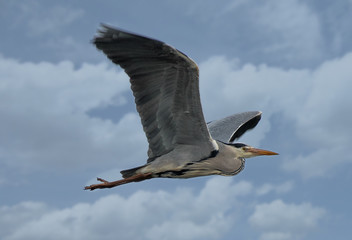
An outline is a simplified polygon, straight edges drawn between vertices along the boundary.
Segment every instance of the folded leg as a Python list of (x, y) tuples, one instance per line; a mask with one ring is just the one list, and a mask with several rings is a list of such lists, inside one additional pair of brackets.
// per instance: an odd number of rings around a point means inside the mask
[(98, 181), (102, 182), (102, 183), (90, 185), (91, 186), (87, 186), (83, 189), (88, 190), (92, 190), (90, 191), (97, 189), (111, 188), (124, 184), (132, 182), (137, 182), (152, 178), (152, 173), (146, 173), (144, 174), (137, 174), (137, 175), (126, 178), (116, 181), (110, 182), (100, 178), (97, 178)]

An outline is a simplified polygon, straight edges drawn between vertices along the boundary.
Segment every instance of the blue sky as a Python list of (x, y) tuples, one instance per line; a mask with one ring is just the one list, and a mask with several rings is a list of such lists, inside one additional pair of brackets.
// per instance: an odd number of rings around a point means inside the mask
[[(333, 1), (266, 0), (186, 1), (129, 0), (113, 1), (0, 1), (0, 26), (2, 30), (0, 53), (0, 238), (6, 240), (37, 239), (233, 239), (290, 240), (301, 239), (345, 239), (352, 234), (351, 202), (352, 158), (350, 153), (352, 138), (351, 118), (352, 60), (352, 1), (345, 0)], [(279, 156), (247, 159), (245, 170), (235, 177), (210, 176), (185, 180), (159, 179), (125, 185), (110, 190), (82, 191), (85, 185), (95, 182), (95, 176), (113, 180), (120, 179), (120, 170), (143, 164), (147, 158), (147, 144), (129, 87), (128, 78), (122, 70), (112, 64), (90, 42), (102, 22), (161, 40), (179, 49), (197, 62), (200, 69), (200, 89), (205, 118), (209, 121), (242, 111), (259, 110), (263, 112), (262, 120), (255, 129), (245, 134), (239, 141), (255, 146), (279, 152)]]

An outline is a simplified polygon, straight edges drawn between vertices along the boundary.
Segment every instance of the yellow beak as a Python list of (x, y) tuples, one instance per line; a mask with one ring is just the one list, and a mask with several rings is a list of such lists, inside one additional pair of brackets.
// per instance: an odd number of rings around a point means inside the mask
[(246, 151), (251, 153), (255, 156), (268, 155), (278, 155), (278, 153), (267, 150), (260, 149), (254, 148), (250, 148)]

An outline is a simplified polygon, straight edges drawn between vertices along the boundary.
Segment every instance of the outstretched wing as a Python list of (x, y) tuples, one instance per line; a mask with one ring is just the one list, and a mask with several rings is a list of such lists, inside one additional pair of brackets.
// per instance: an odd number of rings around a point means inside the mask
[(149, 143), (149, 149), (148, 151), (149, 161), (156, 157), (167, 153), (174, 149), (177, 145), (198, 145), (205, 155), (210, 154), (214, 149), (213, 141), (209, 133), (203, 116), (199, 93), (199, 85), (198, 68), (196, 64), (184, 54), (172, 47), (160, 41), (137, 35), (124, 31), (110, 27), (103, 24), (99, 31), (99, 35), (95, 37), (94, 42), (97, 48), (103, 51), (109, 59), (123, 68), (130, 78), (131, 88), (135, 98), (136, 107)]
[(232, 115), (222, 119), (213, 121), (208, 123), (209, 131), (213, 139), (226, 143), (232, 142), (240, 137), (248, 130), (252, 129), (257, 125), (261, 118), (261, 112), (257, 111), (252, 111), (250, 112), (245, 112)]

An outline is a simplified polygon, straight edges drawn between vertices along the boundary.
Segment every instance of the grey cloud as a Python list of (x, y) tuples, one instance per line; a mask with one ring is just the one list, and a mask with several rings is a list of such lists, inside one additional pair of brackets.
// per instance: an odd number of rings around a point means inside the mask
[[(276, 113), (282, 113), (282, 121), (292, 122), (291, 127), (297, 136), (299, 142), (304, 146), (308, 146), (308, 152), (296, 147), (294, 156), (285, 155), (283, 169), (290, 171), (297, 171), (305, 177), (321, 176), (330, 169), (336, 167), (341, 163), (347, 163), (352, 160), (344, 154), (349, 147), (347, 143), (352, 141), (351, 136), (348, 131), (350, 115), (348, 103), (352, 101), (349, 92), (352, 86), (350, 81), (352, 74), (350, 66), (352, 59), (352, 54), (350, 53), (339, 59), (327, 61), (314, 70), (298, 70), (292, 69), (288, 70), (262, 65), (257, 66), (250, 64), (246, 64), (241, 67), (234, 61), (221, 57), (213, 57), (200, 64), (201, 80), (201, 96), (208, 96), (203, 98), (204, 111), (210, 120), (231, 113), (252, 110), (258, 110), (263, 111), (263, 120), (255, 130), (256, 136), (255, 144), (267, 137), (266, 141), (273, 141), (267, 134), (273, 126), (267, 120)], [(263, 123), (268, 125), (264, 128), (259, 127)], [(339, 155), (339, 160), (330, 160)], [(291, 137), (287, 136), (286, 141), (290, 141)]]
[[(70, 166), (94, 166), (94, 159), (105, 159), (106, 165), (115, 162), (115, 156), (125, 156), (116, 167), (145, 158), (147, 144), (138, 117), (135, 113), (124, 115), (116, 125), (110, 121), (92, 117), (86, 114), (90, 110), (102, 106), (121, 103), (120, 95), (129, 90), (127, 77), (123, 72), (110, 69), (105, 65), (94, 65), (84, 64), (76, 70), (70, 62), (63, 62), (56, 65), (44, 62), (39, 64), (21, 63), (9, 59), (1, 58), (2, 78), (4, 91), (0, 100), (11, 104), (1, 106), (3, 149), (3, 159), (11, 159), (8, 164), (22, 165), (24, 167), (54, 164)], [(352, 55), (348, 54), (342, 58), (326, 62), (315, 70), (284, 70), (263, 65), (257, 66), (250, 64), (240, 66), (236, 60), (229, 60), (223, 57), (213, 57), (200, 64), (201, 74), (201, 93), (204, 111), (208, 120), (216, 119), (236, 112), (252, 110), (260, 110), (264, 112), (263, 119), (257, 128), (242, 139), (253, 145), (259, 145), (272, 127), (269, 120), (273, 114), (281, 112), (283, 117), (293, 122), (293, 128), (301, 142), (310, 146), (310, 152), (299, 152), (290, 159), (286, 158), (283, 168), (289, 171), (297, 171), (306, 177), (323, 175), (329, 168), (337, 166), (338, 161), (328, 161), (335, 156), (340, 155), (339, 163), (351, 161), (341, 153), (346, 149), (351, 137), (346, 130), (349, 117), (346, 104), (351, 97), (349, 93), (351, 71), (349, 65)], [(130, 151), (136, 144), (143, 147), (137, 151)], [(322, 148), (330, 147), (325, 159)]]
[[(104, 64), (96, 65), (84, 64), (76, 70), (71, 62), (62, 62), (58, 64), (54, 64), (43, 62), (38, 64), (28, 63), (21, 63), (10, 59), (0, 58), (1, 66), (0, 76), (2, 93), (0, 97), (1, 102), (6, 104), (0, 105), (0, 111), (2, 117), (0, 127), (2, 133), (0, 137), (2, 143), (0, 148), (2, 162), (14, 166), (32, 171), (30, 169), (51, 169), (55, 166), (62, 169), (83, 168), (95, 165), (96, 160), (105, 159), (106, 164), (116, 162), (116, 156), (125, 155), (120, 161), (126, 163), (135, 159), (143, 159), (146, 151), (146, 143), (140, 123), (139, 117), (134, 113), (127, 114), (120, 119), (119, 123), (115, 124), (110, 121), (91, 117), (87, 115), (88, 111), (99, 106), (115, 104), (115, 95), (128, 90), (128, 79), (122, 71), (118, 72), (109, 68)], [(132, 151), (128, 146), (132, 147), (139, 144), (138, 151)], [(127, 144), (122, 148), (118, 148), (122, 143)], [(117, 104), (122, 104), (119, 99)]]
[[(256, 187), (251, 182), (243, 181), (235, 182), (234, 178), (220, 176), (211, 178), (199, 189), (182, 187), (171, 191), (157, 190), (153, 191), (139, 190), (127, 197), (117, 194), (112, 194), (101, 197), (92, 203), (82, 202), (63, 208), (51, 208), (42, 202), (24, 202), (11, 206), (0, 206), (0, 227), (6, 227), (7, 231), (0, 231), (0, 237), (7, 240), (36, 239), (114, 239), (181, 239), (220, 239), (226, 237), (229, 232), (237, 232), (239, 236), (247, 237), (253, 234), (282, 236), (284, 234), (294, 234), (297, 229), (305, 231), (317, 225), (325, 211), (308, 203), (300, 204), (286, 204), (280, 200), (276, 200), (270, 203), (258, 203), (259, 198), (252, 198), (263, 187)], [(251, 230), (240, 219), (245, 219), (250, 216), (250, 222), (257, 232), (247, 233)], [(269, 233), (279, 221), (278, 233)], [(276, 189), (282, 188), (280, 184), (269, 184)], [(306, 226), (302, 227), (302, 217), (306, 217), (305, 222)], [(279, 222), (286, 219), (287, 223)], [(247, 214), (253, 212), (251, 216)]]
[(262, 203), (257, 205), (254, 212), (249, 219), (250, 224), (255, 228), (262, 231), (261, 239), (269, 240), (273, 240), (281, 238), (285, 239), (295, 239), (304, 237), (311, 230), (318, 226), (318, 222), (326, 216), (326, 210), (322, 208), (313, 206), (309, 203), (295, 204), (288, 204), (279, 199), (278, 199), (268, 203)]
[[(211, 29), (211, 34), (210, 39), (215, 39), (218, 44), (227, 45), (225, 50), (218, 47), (218, 51), (230, 57), (235, 56), (239, 57), (245, 61), (251, 61), (256, 64), (266, 63), (272, 65), (290, 67), (299, 67), (314, 66), (327, 58), (329, 53), (323, 50), (327, 45), (324, 40), (321, 23), (320, 13), (314, 8), (304, 2), (296, 0), (281, 1), (279, 2), (271, 0), (261, 1), (235, 1), (226, 1), (221, 4), (210, 1), (193, 1), (190, 3), (185, 3), (188, 8), (187, 14), (191, 15), (207, 26)], [(225, 41), (222, 42), (219, 36), (224, 36)]]
[[(168, 239), (205, 239), (217, 239), (222, 236), (234, 226), (235, 218), (228, 214), (237, 198), (245, 196), (252, 192), (252, 185), (247, 182), (232, 183), (232, 178), (211, 178), (200, 192), (196, 193), (191, 188), (180, 188), (172, 192), (158, 191), (153, 192), (140, 190), (128, 197), (124, 197), (115, 194), (102, 197), (92, 204), (86, 203), (78, 203), (69, 208), (59, 209), (50, 209), (39, 203), (21, 204), (21, 214), (30, 216), (25, 218), (18, 218), (13, 214), (18, 211), (16, 206), (5, 209), (7, 214), (0, 214), (0, 221), (7, 221), (11, 222), (17, 220), (17, 224), (12, 224), (10, 232), (1, 232), (0, 237), (7, 240), (32, 239), (114, 239), (122, 239), (153, 239), (157, 238)], [(33, 209), (40, 209), (37, 214)], [(236, 215), (242, 214), (236, 211)]]
[(276, 185), (268, 183), (264, 184), (261, 186), (257, 188), (256, 193), (259, 195), (264, 195), (269, 193), (274, 192), (277, 194), (284, 193), (291, 191), (293, 189), (294, 185), (293, 181), (286, 181), (286, 182)]
[(23, 223), (31, 221), (35, 221), (39, 219), (50, 210), (46, 204), (41, 202), (35, 202), (27, 201), (11, 206), (0, 206), (0, 225), (1, 231), (0, 236), (4, 237), (11, 234), (16, 231), (19, 223)]
[(65, 7), (61, 5), (53, 5), (48, 8), (44, 6), (37, 1), (26, 1), (24, 2), (17, 2), (11, 5), (10, 11), (16, 12), (15, 17), (15, 25), (23, 25), (27, 26), (28, 33), (29, 35), (38, 37), (38, 35), (48, 34), (56, 34), (64, 27), (70, 24), (80, 18), (84, 15), (84, 9), (75, 9), (71, 7)]

